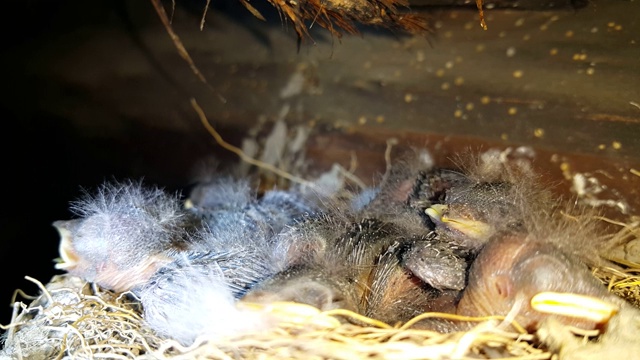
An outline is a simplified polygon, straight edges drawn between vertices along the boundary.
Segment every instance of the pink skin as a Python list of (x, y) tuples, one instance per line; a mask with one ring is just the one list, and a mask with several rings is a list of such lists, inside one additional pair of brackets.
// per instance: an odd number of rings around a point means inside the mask
[[(61, 238), (60, 255), (66, 261), (56, 267), (74, 275), (95, 283), (104, 288), (119, 292), (127, 291), (146, 282), (158, 269), (172, 261), (169, 257), (157, 251), (147, 254), (143, 247), (137, 254), (146, 254), (139, 261), (129, 261), (129, 257), (136, 260), (128, 251), (120, 251), (116, 243), (91, 235), (96, 232), (91, 228), (93, 219), (81, 220), (54, 221), (53, 225), (58, 231)], [(107, 233), (103, 231), (99, 234)], [(91, 231), (87, 232), (88, 227)]]
[[(513, 311), (517, 313), (515, 320), (528, 330), (533, 331), (537, 329), (541, 321), (551, 315), (540, 313), (531, 308), (530, 303), (532, 297), (540, 292), (548, 291), (574, 293), (591, 296), (616, 303), (620, 300), (608, 292), (605, 287), (591, 274), (587, 266), (563, 253), (551, 244), (528, 238), (524, 235), (505, 235), (492, 239), (482, 250), (470, 269), (468, 284), (457, 307), (457, 314), (469, 316), (506, 315)], [(563, 323), (585, 329), (593, 329), (597, 327), (596, 323), (586, 320), (553, 315)]]

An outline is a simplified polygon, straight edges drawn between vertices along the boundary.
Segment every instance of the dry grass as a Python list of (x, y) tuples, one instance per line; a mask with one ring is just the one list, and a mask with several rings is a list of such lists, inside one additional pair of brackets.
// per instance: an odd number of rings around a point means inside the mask
[[(612, 292), (628, 301), (637, 307), (640, 307), (640, 264), (633, 261), (622, 258), (627, 252), (633, 250), (626, 249), (627, 245), (640, 241), (640, 219), (636, 216), (632, 216), (625, 222), (616, 221), (605, 218), (599, 218), (600, 220), (615, 226), (619, 226), (619, 231), (615, 232), (608, 241), (610, 245), (608, 251), (613, 254), (613, 248), (623, 249), (615, 254), (618, 255), (605, 255), (609, 260), (618, 266), (618, 268), (610, 267), (604, 267), (593, 269), (593, 274), (607, 285), (608, 289)], [(633, 258), (637, 258), (636, 254)]]
[[(496, 325), (503, 317), (476, 319), (480, 324), (469, 332), (442, 333), (411, 328), (411, 323), (395, 327), (346, 311), (315, 312), (301, 320), (299, 316), (279, 315), (279, 325), (267, 331), (243, 334), (232, 338), (218, 339), (199, 339), (191, 347), (184, 347), (174, 341), (157, 337), (143, 324), (138, 304), (126, 296), (96, 288), (74, 277), (64, 275), (55, 277), (45, 286), (41, 284), (42, 294), (28, 305), (21, 302), (14, 303), (19, 311), (7, 328), (8, 339), (4, 351), (14, 358), (81, 359), (98, 358), (123, 359), (352, 359), (358, 358), (381, 359), (501, 358), (520, 359), (550, 359), (552, 354), (536, 347), (534, 336), (523, 332), (500, 330)], [(420, 317), (430, 316), (456, 318), (447, 314), (425, 314)]]
[(635, 306), (640, 308), (640, 264), (637, 264), (625, 261), (622, 270), (607, 267), (603, 268), (593, 269), (593, 274), (606, 284), (609, 290), (613, 293), (625, 299)]

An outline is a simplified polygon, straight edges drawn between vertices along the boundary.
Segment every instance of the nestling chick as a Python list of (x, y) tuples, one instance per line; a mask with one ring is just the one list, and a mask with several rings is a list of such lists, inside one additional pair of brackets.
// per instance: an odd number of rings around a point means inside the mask
[[(291, 301), (304, 303), (315, 306), (323, 310), (341, 308), (359, 311), (363, 291), (377, 256), (392, 244), (393, 239), (387, 236), (390, 230), (388, 225), (373, 219), (367, 219), (349, 224), (347, 221), (334, 217), (325, 216), (318, 220), (306, 223), (292, 230), (287, 235), (301, 252), (298, 263), (288, 268), (257, 286), (245, 296), (244, 300), (256, 302)], [(386, 241), (377, 241), (382, 238)]]
[(184, 253), (175, 261), (158, 270), (145, 284), (135, 287), (130, 291), (143, 303), (143, 320), (159, 335), (176, 340), (185, 346), (189, 345), (200, 336), (211, 338), (230, 336), (247, 331), (265, 329), (268, 325), (267, 321), (258, 314), (241, 311), (236, 306), (236, 299), (257, 282), (269, 274), (271, 262), (264, 262), (268, 256), (256, 248), (236, 246), (236, 248), (220, 252), (208, 251)]
[(196, 242), (186, 251), (173, 254), (174, 261), (159, 269), (146, 283), (130, 290), (143, 304), (143, 316), (147, 324), (158, 334), (178, 341), (185, 346), (189, 345), (199, 337), (204, 337), (208, 339), (232, 336), (252, 331), (263, 330), (274, 325), (273, 319), (266, 314), (237, 307), (236, 300), (257, 284), (288, 266), (293, 261), (290, 257), (292, 244), (282, 241), (272, 243), (267, 235), (269, 229), (257, 230), (249, 239), (241, 228), (229, 228), (224, 231), (218, 231), (216, 235), (206, 230), (199, 234), (205, 240)]
[(311, 214), (317, 209), (298, 193), (276, 190), (268, 192), (259, 200), (253, 199), (247, 183), (240, 180), (226, 179), (202, 189), (209, 191), (206, 197), (201, 197), (200, 208), (183, 209), (178, 195), (170, 195), (158, 188), (145, 187), (139, 182), (115, 182), (102, 184), (95, 195), (85, 192), (84, 197), (72, 203), (72, 208), (78, 219), (53, 222), (61, 235), (60, 252), (62, 261), (56, 267), (112, 290), (125, 291), (143, 283), (159, 269), (186, 254), (199, 253), (238, 253), (257, 246), (266, 254), (272, 249), (270, 244), (271, 238), (285, 227)]
[[(403, 323), (424, 312), (455, 312), (455, 303), (460, 291), (455, 289), (459, 284), (450, 285), (437, 283), (441, 288), (428, 286), (440, 279), (436, 276), (432, 275), (425, 281), (407, 269), (403, 262), (403, 253), (424, 239), (414, 239), (401, 244), (393, 245), (380, 255), (371, 276), (369, 289), (365, 294), (365, 300), (364, 315), (383, 321), (390, 324)], [(430, 273), (439, 275), (446, 273), (445, 277), (447, 282), (450, 272), (449, 268), (443, 271), (440, 257), (438, 258), (430, 269), (438, 268)], [(423, 322), (421, 325), (431, 328), (430, 324)], [(464, 281), (464, 275), (460, 278)]]
[[(519, 324), (531, 331), (536, 330), (542, 321), (551, 316), (566, 324), (588, 329), (596, 328), (601, 321), (598, 314), (589, 314), (589, 308), (582, 308), (579, 303), (562, 303), (564, 296), (558, 296), (555, 303), (546, 302), (557, 307), (564, 306), (563, 315), (551, 315), (534, 309), (536, 303), (534, 296), (542, 292), (565, 293), (584, 295), (599, 299), (616, 307), (625, 302), (611, 293), (593, 276), (586, 265), (577, 258), (561, 251), (554, 243), (560, 239), (539, 238), (522, 233), (506, 233), (493, 237), (481, 251), (471, 267), (468, 279), (468, 285), (463, 294), (457, 307), (457, 314), (470, 316), (503, 315), (515, 319)], [(560, 241), (571, 241), (575, 233), (565, 233), (560, 236), (568, 236)]]
[(407, 250), (402, 252), (400, 265), (431, 287), (438, 290), (462, 290), (466, 283), (466, 270), (468, 266), (468, 249), (460, 247), (434, 232), (436, 227), (424, 211), (432, 205), (444, 202), (448, 190), (472, 183), (468, 177), (456, 171), (445, 169), (433, 168), (433, 162), (427, 150), (417, 150), (393, 164), (378, 188), (366, 189), (363, 194), (371, 199), (367, 204), (359, 207), (362, 213), (399, 226), (408, 234), (414, 234), (421, 239), (413, 243)]
[(425, 240), (412, 234), (396, 224), (375, 219), (367, 218), (349, 223), (332, 218), (326, 217), (321, 220), (301, 226), (290, 234), (298, 244), (306, 244), (307, 254), (298, 265), (291, 267), (258, 285), (248, 292), (243, 300), (253, 302), (291, 301), (305, 303), (326, 310), (341, 308), (350, 310), (385, 321), (392, 323), (406, 320), (432, 307), (433, 300), (441, 294), (438, 290), (431, 288), (404, 268), (401, 261), (403, 253), (416, 242)]
[(234, 227), (248, 231), (247, 236), (254, 236), (250, 233), (257, 231), (266, 231), (265, 235), (271, 237), (282, 231), (284, 227), (292, 225), (308, 217), (316, 216), (321, 210), (320, 198), (312, 193), (299, 191), (295, 188), (284, 190), (275, 189), (267, 191), (259, 198), (251, 189), (247, 180), (229, 177), (214, 178), (196, 185), (185, 203), (187, 209), (205, 222), (215, 234), (218, 230)]
[[(600, 235), (588, 215), (595, 215), (584, 209), (573, 209), (552, 200), (552, 194), (539, 183), (528, 162), (522, 159), (511, 160), (490, 152), (481, 156), (466, 158), (465, 174), (435, 169), (425, 172), (412, 196), (410, 204), (416, 207), (432, 204), (423, 211), (434, 223), (436, 237), (446, 250), (456, 250), (460, 257), (470, 261), (480, 252), (469, 273), (468, 284), (458, 306), (458, 312), (463, 315), (520, 314), (519, 319), (527, 326), (534, 329), (540, 320), (549, 316), (533, 309), (529, 303), (532, 297), (540, 292), (563, 292), (583, 294), (613, 301), (620, 300), (608, 293), (589, 272), (586, 265), (598, 265), (597, 243)], [(424, 242), (406, 255), (404, 262), (407, 268), (426, 281), (421, 274), (434, 274), (438, 268), (430, 261), (421, 259), (444, 258), (439, 252), (424, 246), (430, 243)], [(570, 323), (590, 327), (596, 326), (593, 320), (570, 318)], [(454, 266), (445, 266), (446, 279), (455, 279)], [(457, 260), (458, 273), (463, 278), (465, 263)], [(432, 278), (431, 285), (437, 286)]]
[(255, 199), (256, 195), (247, 179), (239, 179), (232, 176), (211, 176), (195, 184), (189, 193), (189, 197), (185, 202), (185, 207), (196, 211), (233, 210), (240, 210)]
[(402, 255), (402, 264), (416, 276), (435, 289), (442, 290), (462, 290), (466, 285), (466, 274), (469, 260), (467, 256), (466, 252), (452, 244), (444, 242), (434, 233), (430, 233), (424, 240), (415, 242), (411, 248)]
[(267, 325), (262, 323), (259, 317), (248, 313), (244, 313), (236, 308), (234, 295), (229, 288), (225, 277), (220, 268), (213, 266), (192, 266), (173, 263), (163, 269), (151, 278), (149, 282), (135, 289), (134, 293), (143, 305), (143, 317), (145, 321), (158, 335), (176, 340), (186, 346), (190, 345), (198, 336), (205, 336), (211, 338), (234, 335), (240, 332), (259, 329)]
[(434, 289), (443, 290), (462, 290), (466, 283), (466, 272), (470, 258), (469, 249), (458, 245), (444, 234), (447, 228), (439, 222), (438, 227), (424, 211), (444, 202), (452, 189), (458, 189), (472, 184), (472, 180), (467, 176), (457, 171), (447, 169), (433, 168), (433, 164), (428, 152), (418, 150), (394, 163), (372, 199), (361, 211), (366, 214), (400, 226), (410, 233), (418, 234), (424, 240), (415, 242), (410, 248), (402, 254), (402, 266)]
[[(234, 302), (255, 284), (289, 266), (290, 244), (285, 241), (272, 241), (274, 229), (283, 227), (289, 213), (287, 193), (276, 192), (263, 198), (265, 205), (261, 203), (242, 206), (242, 212), (233, 207), (226, 210), (217, 210), (215, 219), (207, 225), (181, 206), (177, 196), (170, 196), (160, 189), (143, 187), (139, 181), (103, 184), (96, 195), (86, 194), (84, 198), (74, 203), (74, 211), (81, 217), (75, 220), (54, 222), (61, 235), (60, 255), (63, 261), (58, 268), (108, 289), (118, 292), (129, 291), (142, 302), (145, 321), (159, 334), (174, 338), (187, 345), (199, 335), (216, 336), (223, 332), (221, 325), (232, 319), (233, 327), (228, 327), (229, 333), (264, 325), (257, 319), (243, 320), (246, 315), (234, 310)], [(243, 189), (230, 187), (230, 191), (217, 193), (223, 198), (241, 199), (242, 195), (232, 193)], [(280, 209), (285, 215), (278, 216), (276, 204), (281, 205)], [(211, 198), (212, 203), (224, 204), (223, 200)], [(235, 222), (244, 215), (249, 221)], [(244, 210), (257, 213), (244, 214)]]
[(106, 288), (118, 291), (125, 291), (145, 282), (161, 267), (172, 261), (167, 252), (171, 250), (181, 251), (187, 248), (190, 240), (189, 230), (193, 225), (193, 220), (183, 211), (177, 195), (170, 195), (158, 188), (146, 188), (139, 182), (104, 183), (94, 195), (85, 192), (84, 197), (72, 203), (71, 209), (80, 218), (73, 220), (53, 222), (61, 237), (59, 249), (62, 262), (57, 264), (57, 268)]
[(420, 186), (420, 181), (424, 174), (433, 170), (433, 161), (430, 154), (425, 150), (417, 150), (396, 161), (382, 177), (379, 185), (371, 189), (367, 189), (363, 192), (369, 200), (367, 203), (362, 203), (357, 207), (364, 216), (380, 218), (396, 217), (398, 212), (405, 212), (412, 199), (412, 198)]
[[(439, 201), (424, 210), (441, 238), (468, 249), (473, 252), (479, 249), (493, 234), (504, 231), (527, 231), (525, 220), (531, 213), (550, 213), (555, 205), (549, 192), (537, 182), (537, 177), (530, 168), (530, 163), (524, 159), (511, 160), (502, 156), (503, 154), (490, 151), (478, 156), (470, 156), (461, 160), (463, 173), (449, 172), (448, 177), (454, 179), (446, 182), (443, 190), (439, 191)], [(425, 182), (430, 184), (435, 182), (440, 183), (441, 174), (430, 174)], [(423, 197), (432, 194), (428, 191), (421, 191)]]
[(449, 239), (452, 243), (468, 249), (475, 250), (481, 247), (495, 233), (503, 230), (524, 231), (523, 216), (518, 201), (519, 194), (515, 193), (513, 184), (502, 182), (495, 183), (473, 183), (453, 187), (447, 190), (443, 204), (435, 204), (425, 210), (425, 212), (435, 224), (436, 231), (440, 237)]

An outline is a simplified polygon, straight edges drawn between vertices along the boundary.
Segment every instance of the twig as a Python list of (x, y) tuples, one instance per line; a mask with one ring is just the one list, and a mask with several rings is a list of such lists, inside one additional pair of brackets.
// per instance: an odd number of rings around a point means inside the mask
[(210, 0), (207, 0), (205, 6), (201, 20), (200, 27), (201, 32), (204, 28), (206, 16), (207, 13), (210, 5)]
[(259, 167), (294, 182), (309, 186), (313, 186), (313, 184), (306, 180), (281, 170), (272, 165), (255, 159), (245, 154), (241, 149), (226, 142), (209, 122), (204, 112), (195, 99), (192, 97), (190, 101), (192, 106), (197, 113), (203, 125), (219, 145), (237, 155), (244, 161), (248, 163)]
[(391, 153), (393, 146), (397, 145), (399, 141), (395, 138), (389, 138), (386, 142), (386, 146), (384, 156), (386, 168), (383, 177), (382, 183), (386, 182), (391, 171), (392, 166), (391, 161)]
[(161, 0), (150, 0), (154, 7), (173, 42), (179, 54), (188, 64), (193, 72), (201, 82), (205, 84), (208, 88), (214, 92), (221, 102), (226, 103), (227, 101), (220, 93), (211, 86), (195, 64), (179, 37), (173, 30), (171, 26), (170, 21), (160, 1)]

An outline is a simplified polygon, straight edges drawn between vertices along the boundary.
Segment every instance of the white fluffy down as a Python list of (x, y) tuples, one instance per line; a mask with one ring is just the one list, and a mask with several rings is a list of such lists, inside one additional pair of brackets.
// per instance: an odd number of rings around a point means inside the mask
[(144, 307), (144, 317), (149, 326), (162, 336), (174, 339), (186, 346), (192, 344), (198, 337), (215, 338), (235, 335), (239, 333), (266, 328), (266, 324), (259, 314), (241, 311), (236, 308), (236, 302), (220, 271), (188, 266), (177, 269), (171, 273), (153, 281), (138, 294)]

